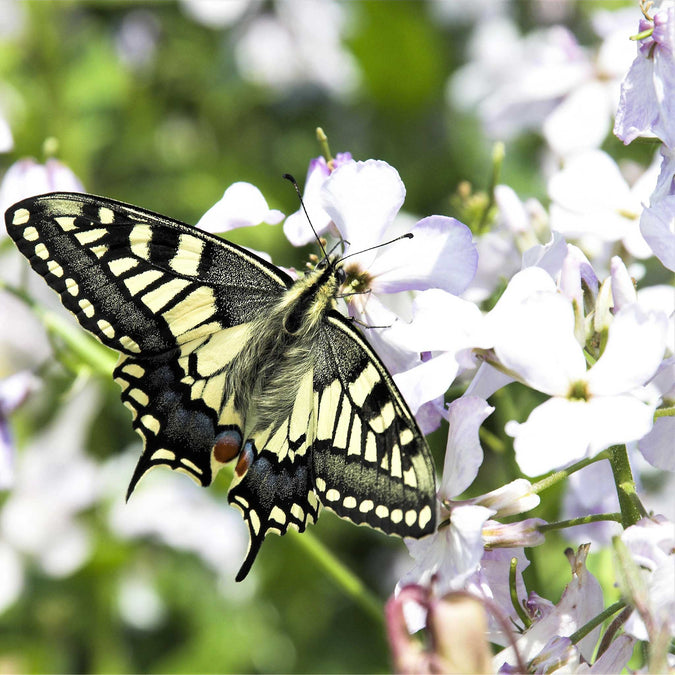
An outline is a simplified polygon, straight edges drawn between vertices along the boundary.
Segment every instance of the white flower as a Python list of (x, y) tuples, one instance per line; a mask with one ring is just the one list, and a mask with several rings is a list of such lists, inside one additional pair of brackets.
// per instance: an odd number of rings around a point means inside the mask
[(85, 388), (72, 398), (59, 412), (51, 426), (35, 437), (20, 455), (17, 464), (15, 485), (4, 504), (0, 516), (0, 543), (11, 548), (20, 557), (27, 556), (35, 560), (44, 573), (56, 577), (65, 577), (77, 571), (89, 558), (91, 547), (89, 531), (77, 516), (96, 502), (99, 469), (93, 461), (85, 456), (82, 449), (86, 430), (98, 403), (98, 396), (95, 390)]
[[(559, 603), (549, 612), (539, 620), (534, 622), (522, 635), (515, 640), (515, 648), (524, 660), (529, 661), (535, 658), (554, 637), (568, 637), (603, 610), (603, 599), (602, 590), (597, 580), (587, 569), (585, 564), (589, 545), (580, 547), (576, 555), (570, 553), (569, 557), (572, 573), (572, 580), (566, 587)], [(600, 630), (599, 625), (576, 645), (586, 660), (590, 661)], [(493, 664), (498, 670), (505, 664), (515, 665), (514, 648), (508, 647), (496, 655), (493, 660)]]
[(332, 95), (342, 97), (350, 95), (357, 87), (359, 79), (359, 71), (353, 56), (344, 48), (342, 41), (347, 28), (350, 11), (349, 4), (326, 0), (319, 2), (305, 2), (301, 0), (287, 0), (273, 3), (271, 12), (260, 12), (242, 26), (235, 44), (235, 58), (242, 77), (255, 84), (265, 86), (280, 94), (286, 94), (290, 88), (308, 83), (321, 87)]
[[(621, 538), (631, 555), (646, 583), (646, 597), (634, 598), (638, 600), (641, 606), (628, 619), (625, 626), (626, 632), (641, 640), (655, 639), (655, 632), (665, 628), (671, 636), (675, 634), (675, 525), (663, 516), (655, 516), (651, 518), (644, 518), (623, 532)], [(651, 624), (649, 631), (645, 624), (646, 620)]]
[[(84, 192), (83, 185), (71, 170), (57, 159), (48, 159), (43, 165), (31, 158), (26, 158), (15, 162), (6, 172), (0, 184), (0, 213), (4, 213), (8, 208), (18, 201), (25, 198), (54, 191), (61, 191)], [(6, 234), (5, 230), (1, 227), (0, 232)]]
[[(387, 328), (396, 324), (399, 314), (408, 315), (411, 296), (399, 292), (438, 289), (454, 294), (461, 293), (471, 281), (477, 264), (477, 255), (469, 229), (457, 220), (442, 216), (430, 216), (419, 221), (410, 227), (397, 216), (405, 197), (405, 188), (396, 170), (384, 161), (370, 160), (363, 162), (348, 161), (336, 168), (322, 185), (322, 206), (347, 244), (343, 257), (347, 279), (341, 292), (348, 294), (348, 313), (370, 328), (367, 335), (389, 368), (396, 374), (420, 363), (419, 349), (397, 338), (397, 333)], [(371, 249), (408, 231), (413, 235), (413, 239), (406, 239)], [(433, 396), (415, 396), (414, 399), (430, 400)], [(400, 309), (396, 304), (402, 298), (405, 305)]]
[(638, 54), (633, 63), (622, 84), (621, 97), (613, 132), (627, 145), (638, 137), (657, 137), (669, 148), (675, 148), (675, 58), (675, 7), (670, 3), (663, 3), (662, 7), (649, 9), (654, 13), (651, 20), (644, 18), (640, 20), (639, 28), (640, 32), (652, 30), (648, 36), (638, 42), (637, 48)]
[(654, 254), (666, 268), (675, 271), (675, 194), (664, 198), (654, 203), (643, 211), (640, 222), (640, 228), (642, 235)]
[(269, 208), (267, 202), (259, 189), (251, 184), (244, 182), (236, 182), (229, 186), (225, 191), (222, 198), (207, 211), (195, 225), (199, 228), (209, 232), (224, 232), (241, 227), (255, 226), (261, 223), (278, 224), (284, 218), (284, 214), (277, 210)]
[(650, 379), (664, 356), (667, 322), (665, 314), (647, 313), (636, 305), (627, 306), (615, 315), (610, 327), (605, 350), (595, 364), (587, 370), (583, 351), (575, 337), (575, 317), (571, 304), (554, 291), (534, 294), (512, 309), (507, 320), (501, 322), (495, 351), (501, 364), (530, 386), (553, 397), (533, 410), (526, 423), (509, 422), (505, 431), (513, 436), (517, 462), (526, 475), (537, 475), (592, 455), (616, 443), (624, 443), (641, 438), (651, 429), (655, 404), (641, 400), (635, 391)]
[[(333, 170), (346, 163), (353, 161), (350, 153), (338, 153), (329, 164), (324, 157), (320, 156), (310, 161), (303, 191), (303, 202), (306, 209), (300, 208), (284, 220), (284, 233), (290, 242), (295, 246), (301, 246), (315, 241), (314, 232), (319, 236), (327, 231), (332, 224), (331, 218), (322, 207), (322, 186)], [(314, 230), (313, 231), (308, 222), (308, 215)]]
[(656, 184), (658, 166), (656, 162), (630, 187), (612, 157), (599, 150), (593, 150), (572, 156), (566, 161), (564, 167), (549, 179), (548, 192), (552, 202), (550, 209), (550, 227), (567, 237), (580, 239), (582, 247), (590, 247), (591, 251), (597, 250), (600, 243), (621, 241), (635, 257), (644, 258), (651, 256), (652, 252), (640, 233), (638, 225), (643, 203), (647, 201)]

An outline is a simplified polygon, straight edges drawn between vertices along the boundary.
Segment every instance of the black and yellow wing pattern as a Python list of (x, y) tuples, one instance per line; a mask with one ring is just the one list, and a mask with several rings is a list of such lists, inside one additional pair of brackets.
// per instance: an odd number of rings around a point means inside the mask
[(237, 579), (245, 578), (268, 532), (285, 533), (290, 526), (300, 531), (317, 519), (321, 505), (354, 522), (402, 536), (421, 537), (434, 531), (436, 519), (435, 481), (430, 452), (416, 422), (383, 364), (358, 330), (334, 308), (340, 280), (339, 264), (328, 261), (299, 281), (245, 249), (190, 226), (149, 211), (109, 199), (78, 193), (53, 193), (20, 201), (6, 212), (7, 231), (33, 267), (57, 293), (82, 326), (121, 355), (113, 374), (145, 447), (129, 485), (129, 495), (145, 472), (161, 464), (186, 473), (205, 487), (225, 463), (235, 461), (234, 479), (227, 499), (243, 514), (250, 533), (250, 548)]

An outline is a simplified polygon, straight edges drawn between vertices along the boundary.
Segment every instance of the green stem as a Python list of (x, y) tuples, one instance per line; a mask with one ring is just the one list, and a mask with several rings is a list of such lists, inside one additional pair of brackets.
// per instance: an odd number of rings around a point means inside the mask
[(590, 633), (595, 628), (611, 616), (625, 607), (626, 607), (626, 603), (623, 601), (618, 601), (608, 607), (595, 617), (585, 624), (570, 636), (569, 637), (572, 644), (576, 644)]
[(596, 462), (610, 457), (609, 452), (606, 450), (593, 457), (584, 459), (576, 463), (565, 469), (555, 472), (533, 484), (531, 492), (538, 493), (546, 489), (567, 478), (568, 476), (585, 467)]
[(326, 161), (329, 165), (333, 160), (328, 141), (328, 138), (324, 131), (321, 127), (317, 127), (316, 132), (317, 139), (320, 145), (322, 153)]
[[(302, 533), (290, 528), (287, 533), (294, 542), (304, 549), (346, 595), (352, 598), (362, 609), (379, 623), (382, 623), (384, 619), (383, 604), (348, 567), (343, 564), (312, 532), (308, 531)], [(231, 463), (223, 467), (221, 474), (225, 474), (231, 481), (234, 476), (234, 468)]]
[(603, 514), (595, 514), (572, 519), (548, 523), (541, 525), (537, 528), (540, 532), (544, 532), (552, 530), (560, 529), (597, 522), (606, 521), (612, 521), (621, 522), (621, 513), (605, 513)]
[(621, 523), (624, 529), (634, 524), (647, 515), (646, 510), (639, 500), (625, 445), (617, 445), (609, 448), (609, 458), (618, 496), (621, 515)]
[(519, 601), (517, 593), (516, 575), (518, 559), (514, 557), (510, 560), (509, 575), (509, 588), (512, 605), (518, 616), (523, 623), (525, 628), (528, 628), (532, 623), (531, 619), (525, 612)]
[(363, 583), (359, 578), (340, 561), (336, 557), (331, 551), (310, 532), (299, 533), (294, 530), (289, 530), (295, 542), (305, 550), (346, 594), (350, 596), (367, 613), (379, 623), (383, 623), (383, 606), (379, 600)]
[(495, 188), (498, 184), (505, 153), (504, 144), (498, 141), (493, 147), (492, 158), (492, 172), (490, 178), (490, 183), (487, 191), (488, 201), (482, 213), (478, 228), (478, 232), (482, 233), (486, 227), (491, 211), (496, 202), (494, 193)]
[(675, 416), (675, 405), (670, 407), (657, 409), (654, 414), (654, 419), (662, 417)]

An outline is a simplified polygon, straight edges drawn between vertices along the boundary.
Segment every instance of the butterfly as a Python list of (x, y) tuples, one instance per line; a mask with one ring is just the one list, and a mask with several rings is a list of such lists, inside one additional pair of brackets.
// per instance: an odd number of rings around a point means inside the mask
[(51, 193), (23, 200), (6, 211), (6, 229), (22, 253), (86, 330), (120, 354), (113, 375), (122, 390), (121, 399), (132, 412), (134, 426), (145, 446), (129, 484), (127, 499), (145, 472), (160, 465), (185, 473), (205, 487), (227, 462), (235, 463), (228, 501), (241, 512), (250, 533), (248, 552), (236, 578), (239, 582), (248, 574), (267, 533), (283, 534), (291, 527), (301, 532), (318, 517), (322, 505), (349, 521), (395, 535), (419, 538), (434, 532), (436, 520), (435, 477), (430, 448), (389, 372), (357, 327), (337, 310), (336, 300), (346, 275), (338, 257), (327, 256), (298, 280), (244, 248), (191, 226), (144, 209), (105, 198), (79, 193)]

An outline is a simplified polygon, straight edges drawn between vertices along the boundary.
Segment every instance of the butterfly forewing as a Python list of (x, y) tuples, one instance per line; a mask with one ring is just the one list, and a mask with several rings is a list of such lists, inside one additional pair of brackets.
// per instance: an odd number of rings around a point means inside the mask
[[(435, 527), (434, 474), (428, 447), (413, 417), (384, 366), (358, 331), (331, 307), (333, 301), (322, 292), (326, 270), (297, 283), (280, 270), (246, 250), (180, 222), (120, 202), (84, 194), (55, 193), (24, 200), (6, 211), (7, 230), (32, 266), (60, 296), (82, 325), (121, 355), (113, 375), (122, 389), (122, 400), (132, 411), (134, 427), (144, 439), (144, 450), (130, 484), (129, 493), (146, 470), (161, 464), (186, 473), (205, 486), (224, 462), (237, 459), (229, 501), (242, 512), (250, 533), (250, 549), (237, 578), (246, 576), (267, 533), (284, 534), (290, 526), (300, 531), (317, 518), (322, 503), (341, 516), (395, 535), (420, 537)], [(276, 338), (282, 328), (307, 325), (321, 319), (306, 339), (287, 345)], [(291, 322), (273, 324), (287, 309)]]

